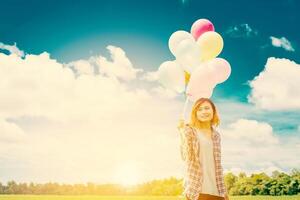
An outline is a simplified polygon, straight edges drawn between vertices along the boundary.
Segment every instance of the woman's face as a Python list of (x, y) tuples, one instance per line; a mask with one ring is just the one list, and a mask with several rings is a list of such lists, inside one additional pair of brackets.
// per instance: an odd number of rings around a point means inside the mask
[(198, 120), (201, 120), (199, 121), (204, 122), (211, 121), (213, 117), (213, 109), (210, 103), (206, 101), (204, 102), (200, 105), (198, 110), (197, 112), (197, 116)]

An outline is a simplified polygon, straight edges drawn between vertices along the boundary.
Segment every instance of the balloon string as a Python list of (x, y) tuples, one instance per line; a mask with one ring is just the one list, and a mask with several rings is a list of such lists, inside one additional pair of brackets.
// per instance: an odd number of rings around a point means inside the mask
[(188, 98), (186, 96), (186, 101), (185, 101), (182, 114), (181, 119), (183, 119), (185, 123), (185, 115), (188, 102)]

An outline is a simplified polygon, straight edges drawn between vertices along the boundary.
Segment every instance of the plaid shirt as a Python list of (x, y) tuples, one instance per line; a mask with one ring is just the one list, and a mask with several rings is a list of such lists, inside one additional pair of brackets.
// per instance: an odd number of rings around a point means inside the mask
[[(199, 159), (199, 151), (200, 149), (198, 141), (196, 137), (196, 130), (189, 125), (185, 125), (185, 127), (180, 129), (181, 141), (180, 150), (182, 159), (185, 163), (186, 168), (184, 180), (184, 188), (183, 195), (188, 198), (192, 200), (197, 200), (199, 195), (202, 190), (203, 177), (202, 170), (202, 166)], [(224, 197), (227, 192), (226, 188), (224, 183), (223, 170), (221, 163), (221, 143), (220, 134), (213, 128), (213, 152), (215, 163), (215, 167), (216, 181), (219, 195)]]

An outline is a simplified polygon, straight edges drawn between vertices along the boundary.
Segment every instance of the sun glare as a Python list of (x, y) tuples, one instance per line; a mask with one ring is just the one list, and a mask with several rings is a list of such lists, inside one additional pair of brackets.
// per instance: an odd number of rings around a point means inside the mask
[(139, 180), (139, 174), (137, 165), (133, 163), (123, 163), (125, 164), (121, 164), (118, 166), (116, 168), (114, 176), (114, 182), (121, 184), (125, 186), (131, 186), (137, 184)]

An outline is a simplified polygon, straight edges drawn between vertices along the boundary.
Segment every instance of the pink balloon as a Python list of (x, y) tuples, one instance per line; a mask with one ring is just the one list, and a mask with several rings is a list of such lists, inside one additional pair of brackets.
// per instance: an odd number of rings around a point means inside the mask
[(213, 89), (215, 88), (211, 88), (211, 89), (200, 91), (197, 92), (197, 94), (189, 94), (188, 92), (187, 97), (190, 100), (188, 101), (196, 102), (198, 99), (203, 98), (211, 98), (211, 97), (213, 93)]
[(200, 19), (196, 21), (195, 21), (192, 26), (191, 29), (191, 33), (195, 39), (196, 40), (204, 33), (208, 31), (214, 31), (215, 29), (214, 30), (214, 25), (209, 20), (205, 19)]
[(229, 77), (231, 73), (231, 69), (230, 65), (225, 59), (221, 58), (214, 58), (214, 59), (208, 62), (207, 61), (207, 65), (210, 69), (214, 75), (214, 79), (216, 83), (217, 84), (221, 83), (227, 80)]
[(213, 88), (214, 88), (216, 84), (214, 78), (213, 70), (210, 68), (205, 64), (196, 68), (193, 72), (191, 76), (186, 90), (189, 100), (194, 101), (202, 97), (210, 98), (212, 94)]

